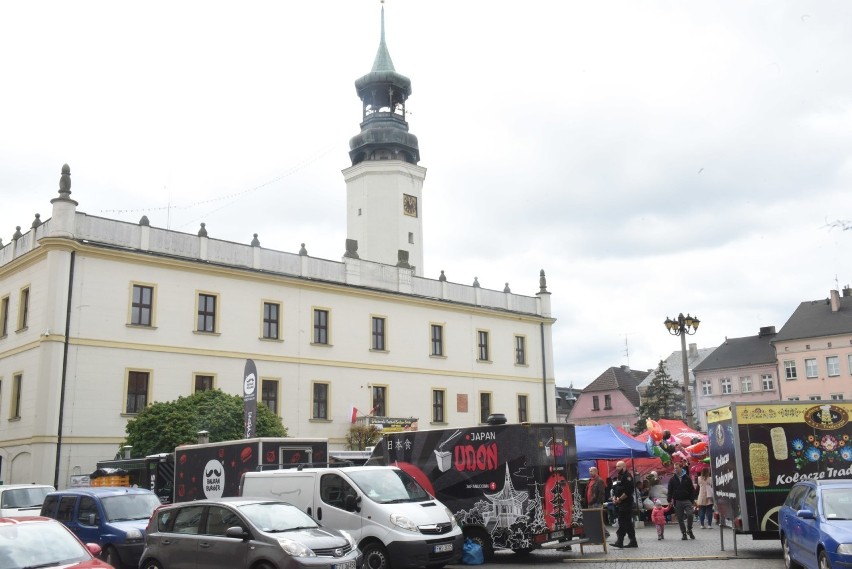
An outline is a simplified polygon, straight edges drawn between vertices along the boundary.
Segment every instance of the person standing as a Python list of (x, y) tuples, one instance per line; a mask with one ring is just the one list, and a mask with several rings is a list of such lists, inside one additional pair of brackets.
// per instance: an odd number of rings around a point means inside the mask
[(702, 529), (712, 529), (714, 498), (713, 485), (709, 467), (705, 467), (697, 478), (698, 494), (696, 502), (699, 509), (699, 520)]
[(654, 508), (651, 511), (651, 519), (656, 528), (658, 536), (658, 540), (663, 540), (664, 536), (665, 526), (667, 522), (666, 517), (666, 513), (671, 509), (671, 505), (663, 506), (658, 499), (654, 499)]
[(606, 501), (606, 490), (604, 481), (598, 474), (598, 470), (595, 466), (588, 469), (590, 478), (586, 490), (586, 500), (588, 508), (602, 508), (603, 503)]
[[(613, 501), (616, 505), (617, 510), (618, 528), (616, 534), (616, 541), (610, 545), (619, 548), (635, 548), (639, 545), (636, 540), (633, 516), (633, 506), (635, 487), (632, 475), (626, 469), (626, 464), (622, 461), (618, 461), (616, 467), (618, 474), (617, 480), (613, 488)], [(625, 546), (624, 541), (625, 536), (629, 537), (629, 542)]]
[(696, 489), (685, 467), (681, 464), (676, 464), (674, 474), (668, 483), (668, 494), (670, 502), (674, 505), (674, 511), (678, 519), (679, 526), (682, 533), (682, 540), (696, 539), (692, 531), (696, 494), (697, 495)]

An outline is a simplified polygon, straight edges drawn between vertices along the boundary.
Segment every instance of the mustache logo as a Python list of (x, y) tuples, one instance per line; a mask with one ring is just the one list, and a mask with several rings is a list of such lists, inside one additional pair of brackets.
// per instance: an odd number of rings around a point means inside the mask
[(222, 474), (221, 470), (212, 469), (207, 471), (206, 470), (205, 474), (208, 478), (213, 476), (214, 475), (219, 478)]

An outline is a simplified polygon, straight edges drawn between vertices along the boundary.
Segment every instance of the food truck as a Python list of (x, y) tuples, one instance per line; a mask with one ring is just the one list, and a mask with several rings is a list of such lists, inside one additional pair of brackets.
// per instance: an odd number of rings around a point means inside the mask
[(852, 412), (852, 401), (784, 401), (761, 403), (736, 403), (707, 411), (709, 450), (717, 514), (722, 524), (732, 528), (736, 533), (751, 534), (754, 539), (778, 539), (778, 513), (793, 483), (803, 479), (852, 478), (852, 424), (849, 420)]

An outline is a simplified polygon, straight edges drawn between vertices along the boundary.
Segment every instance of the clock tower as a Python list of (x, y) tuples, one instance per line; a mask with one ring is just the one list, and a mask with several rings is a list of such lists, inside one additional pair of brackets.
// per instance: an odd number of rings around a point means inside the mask
[(412, 268), (416, 276), (423, 276), (422, 189), (426, 169), (418, 165), (420, 157), (417, 137), (409, 132), (405, 104), (411, 92), (411, 80), (396, 72), (385, 42), (384, 11), (382, 6), (380, 43), (371, 71), (355, 82), (356, 92), (362, 103), (361, 131), (350, 140), (350, 157), (352, 165), (343, 171), (347, 189), (347, 238), (358, 242), (357, 256), (366, 260)]

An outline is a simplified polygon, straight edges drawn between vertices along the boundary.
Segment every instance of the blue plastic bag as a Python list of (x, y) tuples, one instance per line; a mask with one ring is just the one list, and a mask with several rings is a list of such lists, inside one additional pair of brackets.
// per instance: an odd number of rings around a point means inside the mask
[(477, 542), (467, 537), (463, 545), (462, 564), (469, 565), (478, 565), (484, 563), (484, 556), (481, 545)]

